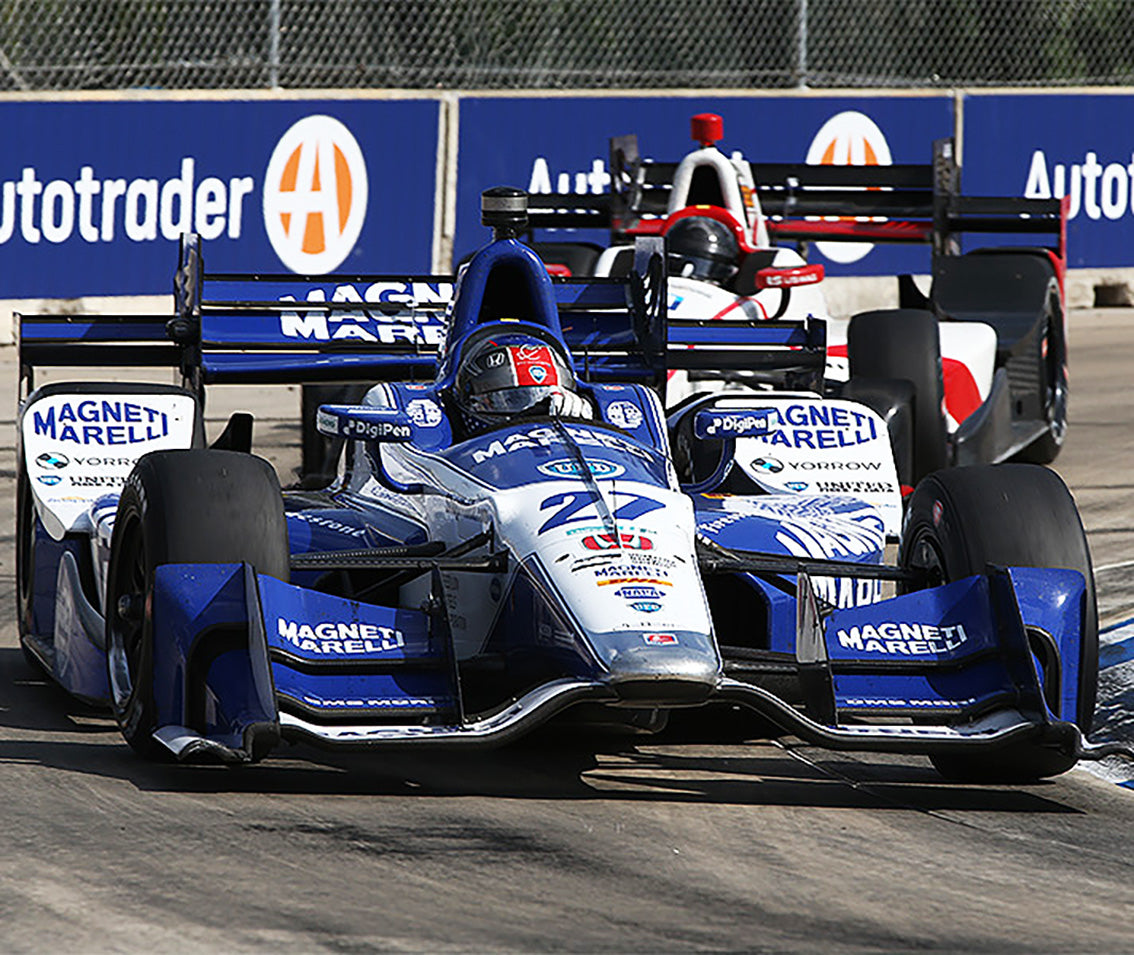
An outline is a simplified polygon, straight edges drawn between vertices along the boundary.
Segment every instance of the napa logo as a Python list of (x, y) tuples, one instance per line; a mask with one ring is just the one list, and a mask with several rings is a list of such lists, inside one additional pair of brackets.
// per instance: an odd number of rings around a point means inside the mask
[[(581, 468), (577, 461), (565, 459), (561, 459), (540, 465), (537, 469), (541, 474), (552, 477), (561, 477), (568, 478), (580, 476)], [(625, 469), (621, 466), (604, 460), (586, 459), (586, 466), (592, 476), (599, 479), (608, 479), (617, 477), (623, 474)]]
[[(888, 143), (883, 133), (870, 117), (857, 111), (846, 111), (837, 114), (825, 122), (813, 139), (806, 156), (806, 163), (814, 165), (835, 165), (850, 166), (873, 165), (892, 165), (892, 158)], [(874, 248), (872, 243), (844, 242), (815, 242), (817, 248), (826, 258), (839, 263), (853, 263), (863, 258)]]
[(368, 181), (365, 160), (356, 139), (343, 123), (327, 115), (312, 115), (298, 121), (282, 135), (269, 160), (263, 190), (263, 210), (266, 232), (273, 248), (284, 266), (299, 274), (317, 274), (332, 271), (346, 259), (356, 243), (364, 223), (368, 198)]
[(615, 591), (616, 595), (628, 600), (657, 600), (665, 597), (665, 593), (656, 587), (652, 586), (627, 586)]

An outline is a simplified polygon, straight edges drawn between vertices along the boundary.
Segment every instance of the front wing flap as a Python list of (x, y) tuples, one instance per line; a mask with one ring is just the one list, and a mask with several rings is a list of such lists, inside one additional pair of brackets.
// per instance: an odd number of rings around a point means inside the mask
[[(157, 569), (154, 593), (154, 695), (159, 727), (154, 735), (180, 759), (240, 762), (260, 758), (284, 736), (340, 746), (494, 745), (510, 740), (581, 700), (614, 703), (618, 696), (600, 679), (559, 679), (540, 686), (495, 714), (467, 720), (442, 601), (418, 611), (381, 607), (316, 592), (257, 574), (248, 565), (166, 565)], [(735, 702), (758, 711), (801, 739), (833, 749), (930, 753), (966, 748), (991, 749), (1029, 738), (1084, 756), (1091, 749), (1065, 714), (1074, 712), (1074, 697), (1063, 691), (1056, 713), (1048, 703), (1020, 607), (1057, 633), (1062, 655), (1075, 657), (1079, 636), (1075, 606), (1086, 586), (1076, 572), (991, 568), (985, 574), (852, 609), (823, 612), (804, 569), (798, 575), (797, 660), (807, 703), (802, 710), (763, 688), (722, 676), (711, 699)], [(1063, 673), (1064, 685), (1076, 686), (1075, 673)]]

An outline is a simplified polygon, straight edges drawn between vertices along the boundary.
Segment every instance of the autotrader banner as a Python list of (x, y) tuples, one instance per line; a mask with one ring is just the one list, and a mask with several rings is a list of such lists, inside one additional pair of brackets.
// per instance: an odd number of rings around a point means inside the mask
[(967, 193), (1008, 195), (1042, 198), (1069, 196), (1068, 231), (1068, 266), (1073, 267), (1128, 267), (1134, 264), (1134, 133), (1125, 120), (1134, 117), (1134, 95), (1096, 91), (1090, 94), (972, 94), (966, 95), (963, 186)]
[[(460, 102), (460, 174), (458, 182), (456, 256), (471, 252), (486, 234), (479, 224), (479, 192), (490, 186), (509, 183), (536, 192), (600, 192), (608, 190), (609, 137), (636, 132), (642, 156), (674, 162), (696, 147), (690, 138), (690, 116), (702, 112), (716, 112), (724, 118), (724, 140), (719, 144), (727, 155), (738, 149), (751, 161), (851, 164), (931, 163), (933, 139), (954, 135), (952, 97), (946, 94), (911, 96), (812, 97), (577, 97), (556, 99), (468, 97)], [(817, 242), (811, 259), (824, 263), (830, 274), (889, 274), (904, 271), (929, 271), (927, 248)], [(602, 235), (577, 237), (602, 241)]]
[(429, 272), (431, 254), (439, 103), (428, 100), (270, 100), (146, 101), (0, 102), (0, 123), (6, 134), (0, 157), (0, 298), (168, 293), (182, 231), (202, 234), (206, 266), (213, 271), (290, 271), (309, 274), (331, 271)]

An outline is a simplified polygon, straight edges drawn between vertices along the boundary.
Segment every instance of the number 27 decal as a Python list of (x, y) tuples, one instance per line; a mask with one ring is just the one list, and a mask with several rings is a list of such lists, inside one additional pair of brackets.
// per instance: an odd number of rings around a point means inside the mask
[[(596, 521), (600, 517), (593, 491), (581, 492), (572, 491), (554, 495), (544, 500), (540, 506), (541, 512), (550, 508), (558, 508), (555, 512), (539, 529), (538, 533), (542, 534), (549, 530), (569, 523), (585, 521)], [(621, 501), (611, 515), (617, 520), (632, 520), (652, 511), (664, 507), (662, 503), (642, 495), (616, 491), (614, 495), (616, 502)]]

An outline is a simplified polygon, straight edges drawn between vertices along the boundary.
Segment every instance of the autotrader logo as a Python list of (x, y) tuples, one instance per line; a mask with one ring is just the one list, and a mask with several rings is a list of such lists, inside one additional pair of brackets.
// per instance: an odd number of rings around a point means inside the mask
[[(814, 137), (806, 157), (806, 163), (818, 165), (892, 165), (892, 156), (883, 132), (870, 117), (857, 111), (846, 111), (837, 114), (826, 121)], [(874, 244), (859, 242), (817, 242), (816, 247), (826, 258), (839, 263), (850, 263), (860, 260), (872, 250)]]
[(338, 120), (323, 114), (300, 119), (285, 132), (274, 149), (267, 167), (263, 192), (263, 207), (266, 232), (275, 252), (286, 267), (299, 274), (318, 274), (334, 270), (344, 261), (356, 243), (364, 223), (368, 196), (368, 179), (362, 151), (348, 128)]

